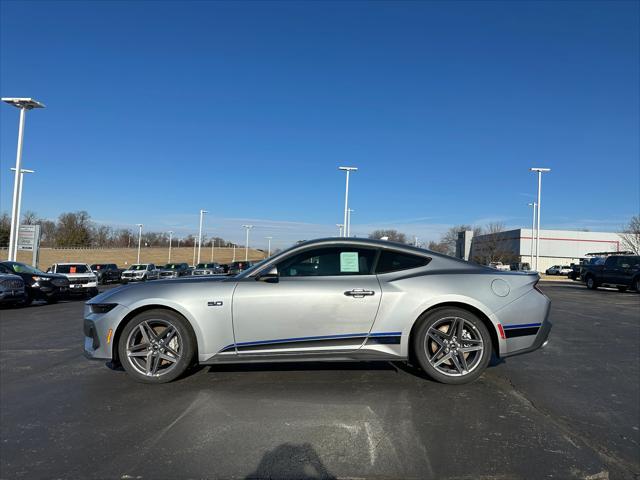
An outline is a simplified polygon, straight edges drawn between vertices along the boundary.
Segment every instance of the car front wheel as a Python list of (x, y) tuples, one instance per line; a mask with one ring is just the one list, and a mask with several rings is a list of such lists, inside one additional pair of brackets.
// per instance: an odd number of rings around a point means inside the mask
[(421, 323), (413, 339), (413, 350), (420, 366), (433, 379), (446, 384), (462, 384), (472, 382), (480, 376), (489, 363), (492, 349), (491, 338), (485, 325), (477, 316), (465, 310), (457, 308), (440, 308), (428, 313), (421, 319)]
[(193, 334), (186, 320), (176, 313), (166, 310), (149, 310), (137, 316), (125, 326), (119, 341), (119, 359), (125, 370), (137, 380), (146, 383), (167, 383), (181, 376), (189, 366), (194, 356), (196, 342)]
[(598, 288), (597, 284), (593, 276), (588, 276), (586, 279), (586, 285), (588, 289), (595, 290)]

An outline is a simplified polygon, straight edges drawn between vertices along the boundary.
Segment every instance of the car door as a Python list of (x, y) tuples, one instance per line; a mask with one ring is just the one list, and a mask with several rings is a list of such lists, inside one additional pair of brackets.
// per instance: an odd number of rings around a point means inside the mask
[(350, 246), (332, 246), (312, 249), (291, 255), (277, 263), (278, 277), (272, 281), (261, 281), (251, 277), (240, 280), (234, 293), (232, 310), (236, 350), (239, 354), (344, 351), (357, 349), (362, 345), (374, 322), (381, 299), (381, 288), (373, 269), (377, 250)]
[(618, 280), (620, 276), (619, 272), (618, 263), (619, 256), (610, 256), (606, 258), (602, 271), (602, 278), (599, 280), (603, 283), (607, 283), (614, 284), (618, 283)]
[(630, 286), (632, 281), (634, 271), (633, 267), (638, 263), (637, 258), (629, 256), (619, 256), (617, 263), (617, 279), (616, 283), (622, 285)]

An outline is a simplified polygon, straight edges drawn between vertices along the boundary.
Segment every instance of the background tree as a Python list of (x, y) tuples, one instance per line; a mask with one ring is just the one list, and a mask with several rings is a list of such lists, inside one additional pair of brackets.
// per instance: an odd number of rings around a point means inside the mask
[(432, 251), (444, 254), (449, 254), (449, 250), (447, 246), (441, 242), (430, 241), (427, 248)]
[(7, 248), (9, 243), (10, 233), (11, 220), (8, 214), (5, 212), (0, 215), (0, 247)]
[(630, 221), (621, 234), (623, 248), (626, 250), (632, 251), (636, 254), (640, 255), (640, 215), (632, 217)]
[(56, 246), (61, 247), (88, 247), (91, 243), (93, 226), (92, 226), (89, 214), (85, 211), (64, 213), (60, 215), (57, 222), (56, 237)]
[(405, 234), (398, 231), (394, 229), (380, 229), (374, 231), (369, 234), (368, 238), (373, 239), (380, 239), (384, 237), (388, 237), (388, 240), (400, 243), (407, 243), (407, 239)]
[(482, 231), (481, 227), (476, 227), (466, 224), (461, 224), (449, 228), (443, 235), (437, 245), (438, 250), (434, 250), (454, 257), (456, 250), (456, 246), (458, 238), (458, 233), (462, 231), (473, 231), (475, 236), (481, 235)]

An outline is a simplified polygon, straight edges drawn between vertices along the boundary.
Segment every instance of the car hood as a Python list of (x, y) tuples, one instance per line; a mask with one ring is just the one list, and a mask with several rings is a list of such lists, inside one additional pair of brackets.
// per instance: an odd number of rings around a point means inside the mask
[(126, 305), (133, 303), (138, 300), (146, 298), (153, 298), (166, 289), (177, 288), (184, 288), (185, 284), (194, 283), (216, 283), (233, 280), (233, 277), (177, 277), (179, 278), (168, 280), (155, 280), (151, 282), (128, 285), (122, 285), (116, 288), (108, 290), (92, 298), (87, 304), (112, 303), (119, 303)]

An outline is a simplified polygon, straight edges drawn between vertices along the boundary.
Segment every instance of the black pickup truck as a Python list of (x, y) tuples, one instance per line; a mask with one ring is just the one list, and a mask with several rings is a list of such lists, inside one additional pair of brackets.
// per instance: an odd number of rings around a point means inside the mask
[(619, 291), (623, 292), (630, 288), (640, 293), (640, 255), (612, 255), (607, 257), (604, 261), (591, 264), (586, 264), (581, 266), (581, 278), (589, 289), (596, 289), (600, 286), (608, 286), (617, 287)]
[(97, 277), (99, 284), (106, 284), (110, 282), (120, 282), (122, 270), (118, 268), (116, 264), (92, 264), (90, 267), (92, 271)]

